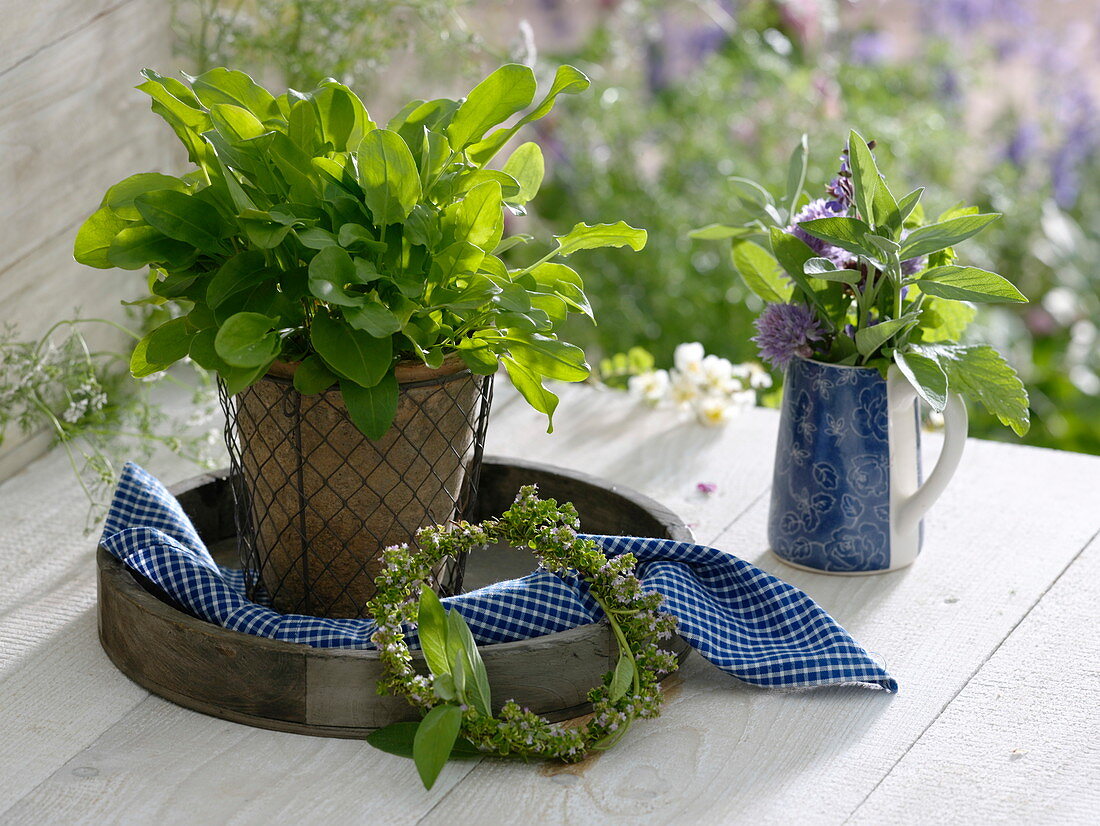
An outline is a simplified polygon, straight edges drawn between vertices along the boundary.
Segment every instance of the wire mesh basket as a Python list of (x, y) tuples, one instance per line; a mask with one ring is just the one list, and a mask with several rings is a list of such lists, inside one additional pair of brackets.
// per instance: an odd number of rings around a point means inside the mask
[[(418, 528), (469, 517), (475, 502), (492, 390), (492, 376), (473, 375), (458, 361), (435, 371), (398, 365), (399, 405), (393, 425), (381, 439), (372, 442), (352, 424), (338, 389), (304, 396), (293, 388), (291, 369), (273, 369), (263, 380), (232, 397), (220, 386), (236, 506), (239, 551), (243, 567), (250, 572), (250, 597), (267, 601), (278, 611), (332, 617), (364, 617), (386, 546), (413, 541)], [(434, 587), (443, 594), (459, 593), (466, 560), (459, 559), (436, 571)]]

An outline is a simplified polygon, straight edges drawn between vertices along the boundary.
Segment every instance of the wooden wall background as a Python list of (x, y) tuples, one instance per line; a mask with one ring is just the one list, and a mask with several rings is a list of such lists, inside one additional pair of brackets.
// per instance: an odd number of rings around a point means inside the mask
[[(145, 65), (174, 72), (168, 4), (165, 0), (0, 0), (0, 189), (0, 322), (17, 324), (21, 339), (37, 338), (56, 320), (74, 315), (124, 317), (120, 299), (134, 293), (143, 273), (91, 270), (72, 260), (72, 241), (81, 222), (95, 209), (106, 188), (129, 173), (169, 168), (176, 161), (167, 129), (149, 111), (147, 97), (133, 88), (140, 80), (138, 73)], [(49, 444), (43, 436), (27, 439), (13, 431), (0, 448), (0, 480), (17, 471)]]

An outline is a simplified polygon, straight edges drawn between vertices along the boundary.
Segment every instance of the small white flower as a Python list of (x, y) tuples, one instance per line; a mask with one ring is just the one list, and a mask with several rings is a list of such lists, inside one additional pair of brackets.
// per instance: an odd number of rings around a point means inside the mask
[(701, 361), (701, 367), (704, 383), (709, 390), (716, 393), (729, 393), (734, 387), (733, 364), (727, 359), (714, 355), (708, 355)]
[(674, 364), (677, 370), (682, 373), (697, 376), (702, 374), (702, 365), (705, 355), (704, 346), (700, 342), (681, 343), (676, 347), (674, 353)]
[(715, 396), (710, 396), (700, 399), (694, 406), (698, 421), (705, 426), (717, 427), (725, 424), (733, 418), (739, 410), (726, 399)]
[(773, 381), (769, 373), (762, 368), (759, 364), (753, 363), (749, 363), (745, 365), (749, 370), (749, 382), (751, 387), (755, 389), (766, 389), (772, 387)]
[(669, 397), (677, 406), (687, 406), (702, 396), (698, 382), (691, 376), (678, 371), (673, 371), (669, 389)]
[(650, 404), (655, 404), (665, 398), (669, 388), (670, 380), (668, 371), (660, 369), (630, 377), (628, 384), (628, 389), (631, 394)]

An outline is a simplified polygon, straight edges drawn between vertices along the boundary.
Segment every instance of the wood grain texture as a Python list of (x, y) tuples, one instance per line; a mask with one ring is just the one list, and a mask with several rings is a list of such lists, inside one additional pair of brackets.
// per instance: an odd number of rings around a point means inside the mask
[(117, 7), (136, 0), (39, 0), (33, 3), (6, 0), (0, 4), (5, 24), (0, 30), (0, 78), (14, 67), (33, 58), (37, 54), (70, 37), (84, 29), (99, 17), (109, 13)]
[(1094, 539), (891, 771), (853, 814), (852, 823), (871, 824), (900, 821), (913, 811), (935, 812), (940, 823), (1061, 823), (1094, 819), (1100, 806), (1100, 637), (1096, 632), (1100, 599), (1100, 540)]

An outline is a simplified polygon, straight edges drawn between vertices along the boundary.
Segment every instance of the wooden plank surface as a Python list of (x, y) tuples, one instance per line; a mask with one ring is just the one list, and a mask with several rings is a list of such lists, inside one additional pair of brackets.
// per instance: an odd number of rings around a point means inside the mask
[(1095, 538), (915, 744), (854, 813), (853, 824), (877, 824), (902, 821), (913, 811), (937, 812), (943, 823), (1063, 823), (1073, 815), (1095, 818), (1100, 806), (1100, 636), (1096, 633), (1100, 610), (1100, 541)]
[[(971, 441), (950, 497), (932, 510), (925, 554), (909, 571), (857, 579), (821, 576), (786, 568), (765, 553), (764, 526), (776, 415), (753, 410), (721, 431), (705, 431), (666, 412), (645, 412), (620, 396), (579, 389), (565, 394), (554, 437), (543, 436), (540, 419), (521, 405), (504, 403), (494, 416), (489, 450), (573, 467), (634, 486), (694, 521), (700, 538), (764, 566), (810, 592), (866, 645), (882, 654), (902, 686), (898, 695), (849, 688), (779, 694), (741, 685), (695, 656), (688, 661), (659, 721), (639, 723), (615, 750), (574, 767), (528, 766), (492, 761), (449, 765), (432, 793), (421, 790), (410, 762), (378, 753), (364, 745), (252, 730), (176, 708), (129, 685), (99, 653), (88, 618), (91, 556), (82, 563), (79, 541), (59, 527), (61, 549), (45, 554), (26, 526), (18, 536), (2, 531), (5, 552), (17, 541), (35, 548), (15, 561), (0, 556), (0, 573), (15, 576), (4, 598), (26, 597), (14, 613), (0, 601), (0, 635), (22, 642), (18, 661), (0, 663), (0, 822), (104, 822), (126, 815), (141, 822), (268, 821), (628, 823), (841, 822), (850, 814), (894, 821), (911, 784), (925, 782), (916, 749), (957, 715), (981, 732), (982, 696), (953, 712), (996, 663), (1029, 687), (1023, 695), (1008, 695), (1001, 714), (1011, 715), (1017, 696), (1039, 710), (1057, 692), (1067, 696), (1096, 675), (1093, 660), (1067, 655), (1053, 687), (1043, 660), (1012, 654), (1013, 639), (1043, 617), (1040, 609), (1082, 577), (1095, 578), (1095, 568), (1065, 569), (1100, 527), (1094, 503), (1100, 460), (1091, 457)], [(1085, 820), (1074, 806), (1095, 800), (1095, 780), (1053, 810), (1060, 821)], [(1056, 612), (1049, 621), (1081, 624), (1087, 600)], [(974, 786), (960, 780), (948, 800), (964, 813)], [(11, 482), (0, 489), (0, 516), (18, 513)], [(75, 602), (68, 627), (41, 607)], [(696, 481), (715, 482), (719, 489), (708, 498), (694, 490)], [(999, 778), (1005, 794), (1023, 789), (1008, 775)], [(23, 502), (28, 527), (41, 517), (30, 502)], [(63, 502), (50, 512), (58, 521), (71, 520)], [(52, 724), (61, 697), (70, 703), (62, 720)], [(41, 743), (25, 734), (40, 727), (52, 734)], [(953, 729), (944, 729), (940, 750), (949, 748)], [(170, 469), (152, 468), (170, 480)]]

